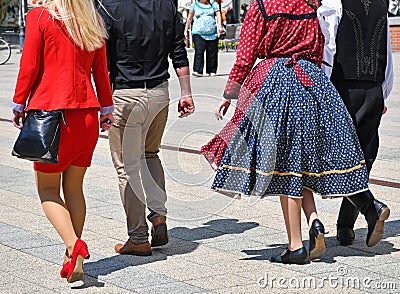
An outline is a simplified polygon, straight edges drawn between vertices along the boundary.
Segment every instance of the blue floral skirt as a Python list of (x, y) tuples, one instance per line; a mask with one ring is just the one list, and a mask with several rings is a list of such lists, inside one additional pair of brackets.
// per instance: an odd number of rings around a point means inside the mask
[(313, 82), (314, 86), (306, 87), (301, 84), (292, 67), (285, 66), (286, 58), (279, 58), (271, 68), (258, 92), (249, 106), (226, 146), (213, 183), (212, 188), (218, 191), (260, 196), (277, 195), (292, 197), (303, 197), (303, 187), (326, 197), (338, 197), (349, 196), (368, 189), (368, 176), (363, 155), (352, 120), (341, 98), (334, 87), (317, 64), (304, 60), (299, 60), (298, 64)]

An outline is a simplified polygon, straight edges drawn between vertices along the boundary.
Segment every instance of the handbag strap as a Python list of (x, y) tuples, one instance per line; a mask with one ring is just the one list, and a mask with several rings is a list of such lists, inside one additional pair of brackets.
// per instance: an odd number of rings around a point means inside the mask
[(66, 120), (65, 115), (63, 110), (61, 110), (61, 117), (63, 121), (65, 126), (68, 127), (68, 124)]

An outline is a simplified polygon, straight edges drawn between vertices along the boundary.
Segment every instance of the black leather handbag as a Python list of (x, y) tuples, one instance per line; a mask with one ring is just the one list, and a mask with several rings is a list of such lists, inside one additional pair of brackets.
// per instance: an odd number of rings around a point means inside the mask
[(62, 110), (47, 111), (43, 110), (30, 110), (28, 113), (23, 123), (23, 126), (12, 151), (12, 155), (23, 159), (45, 163), (51, 163), (55, 164), (58, 163), (58, 153), (60, 136), (61, 120), (66, 124)]

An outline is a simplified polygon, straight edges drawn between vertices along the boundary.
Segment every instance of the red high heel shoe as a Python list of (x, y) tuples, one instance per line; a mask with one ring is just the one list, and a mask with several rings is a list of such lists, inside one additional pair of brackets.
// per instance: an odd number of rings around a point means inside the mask
[(68, 283), (72, 283), (81, 279), (83, 275), (83, 261), (84, 259), (88, 259), (90, 257), (86, 243), (80, 239), (77, 239), (77, 240), (73, 248), (73, 251), (71, 255), (71, 259), (69, 268), (67, 278)]
[(60, 273), (61, 278), (67, 278), (70, 264), (70, 259), (69, 254), (67, 249), (66, 249), (64, 257), (63, 265), (61, 270)]
[(63, 263), (62, 271), (61, 269), (60, 274), (61, 278), (67, 278), (68, 276), (68, 274), (71, 262), (69, 261), (67, 262), (64, 264)]

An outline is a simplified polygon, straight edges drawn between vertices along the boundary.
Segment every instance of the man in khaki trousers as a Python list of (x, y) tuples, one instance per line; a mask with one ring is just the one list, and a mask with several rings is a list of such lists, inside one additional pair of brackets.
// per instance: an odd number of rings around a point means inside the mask
[[(166, 220), (167, 210), (165, 206), (166, 199), (164, 172), (158, 154), (168, 114), (169, 97), (168, 86), (168, 57), (172, 58), (172, 63), (180, 82), (182, 96), (179, 102), (178, 111), (181, 117), (191, 114), (194, 110), (189, 77), (189, 64), (184, 42), (183, 29), (179, 21), (173, 0), (123, 1), (102, 0), (98, 9), (105, 22), (109, 37), (107, 41), (107, 52), (109, 63), (110, 78), (113, 88), (114, 112), (115, 122), (109, 131), (110, 150), (119, 181), (120, 194), (126, 214), (129, 239), (125, 244), (116, 244), (115, 251), (121, 254), (152, 255), (151, 247), (162, 246), (168, 242)], [(147, 218), (152, 224), (150, 244), (146, 216), (146, 206), (150, 211)]]

